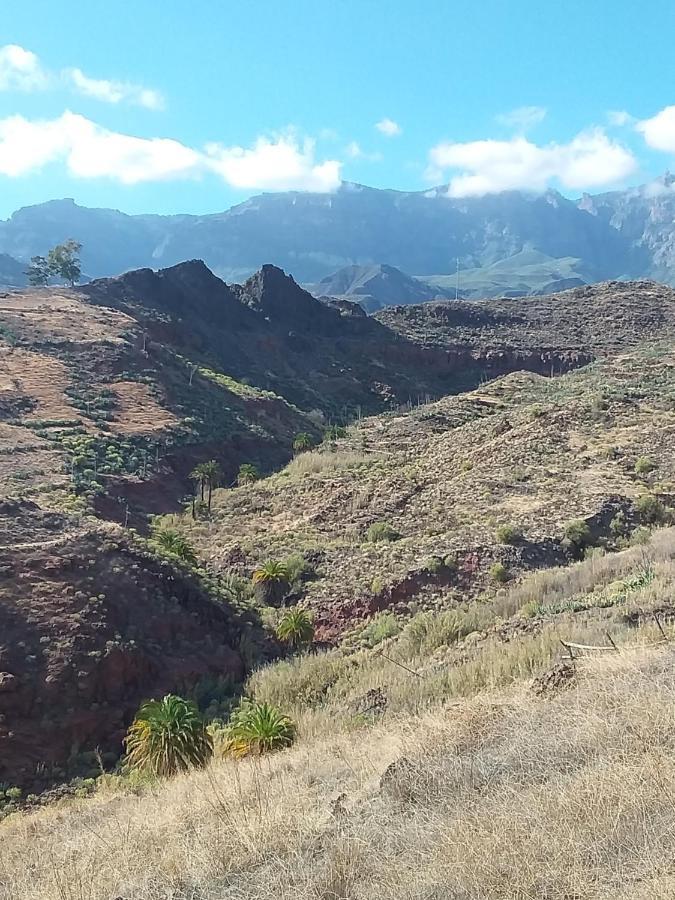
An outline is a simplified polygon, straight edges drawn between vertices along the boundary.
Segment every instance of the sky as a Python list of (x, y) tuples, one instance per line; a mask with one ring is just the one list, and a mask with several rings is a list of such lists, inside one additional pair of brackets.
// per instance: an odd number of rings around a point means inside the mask
[(65, 196), (87, 206), (108, 206), (132, 213), (204, 213), (221, 211), (262, 191), (287, 190), (335, 191), (343, 180), (402, 190), (424, 190), (443, 183), (454, 198), (514, 189), (537, 191), (554, 188), (571, 197), (650, 182), (675, 164), (675, 4), (670, 0), (567, 0), (563, 3), (517, 0), (255, 0), (0, 0), (0, 218), (23, 206)]

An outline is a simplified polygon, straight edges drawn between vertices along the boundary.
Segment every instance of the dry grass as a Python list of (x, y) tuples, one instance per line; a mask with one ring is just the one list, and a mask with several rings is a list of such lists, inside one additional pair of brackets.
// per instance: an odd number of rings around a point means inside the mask
[[(418, 617), (385, 644), (388, 656), (420, 668), (422, 678), (405, 671), (375, 651), (321, 654), (271, 666), (252, 677), (250, 691), (283, 704), (294, 703), (301, 736), (295, 748), (258, 761), (215, 761), (208, 770), (140, 788), (119, 780), (107, 781), (94, 798), (11, 818), (0, 825), (0, 900), (260, 900), (271, 896), (285, 900), (438, 900), (442, 898), (524, 900), (602, 900), (611, 898), (665, 900), (675, 893), (675, 648), (650, 646), (659, 636), (655, 625), (634, 629), (621, 620), (626, 608), (561, 615), (527, 632), (520, 616), (505, 623), (497, 614), (522, 602), (526, 585), (507, 592), (497, 601), (434, 616)], [(571, 598), (576, 592), (595, 592), (650, 566), (655, 576), (631, 601), (642, 610), (670, 600), (675, 582), (675, 531), (658, 532), (649, 546), (582, 563), (571, 569), (537, 577), (544, 596)], [(559, 636), (596, 641), (609, 626), (623, 652), (578, 663), (576, 681), (560, 694), (538, 697), (528, 689), (528, 677), (558, 655)], [(389, 700), (385, 713), (369, 723), (354, 711), (353, 700), (377, 686)]]
[[(5, 822), (0, 847), (0, 897), (4, 900), (189, 900), (224, 900), (377, 898), (383, 900), (446, 898), (651, 898), (671, 898), (675, 887), (672, 859), (675, 851), (675, 657), (671, 649), (629, 652), (584, 666), (578, 685), (552, 698), (539, 700), (522, 687), (508, 694), (485, 695), (411, 719), (392, 719), (365, 731), (319, 738), (261, 762), (218, 762), (210, 768), (134, 794), (109, 795)], [(391, 761), (405, 759), (385, 780), (379, 781)]]
[(297, 478), (305, 475), (327, 473), (337, 470), (374, 462), (374, 456), (352, 450), (337, 449), (332, 451), (315, 450), (302, 453), (296, 456), (286, 467), (281, 474)]

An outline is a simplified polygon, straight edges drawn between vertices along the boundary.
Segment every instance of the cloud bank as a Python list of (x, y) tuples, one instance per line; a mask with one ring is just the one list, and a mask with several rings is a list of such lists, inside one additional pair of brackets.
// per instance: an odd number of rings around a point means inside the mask
[(478, 196), (508, 190), (521, 189), (542, 192), (554, 183), (559, 183), (565, 188), (580, 190), (612, 184), (625, 178), (637, 169), (637, 161), (629, 149), (607, 137), (602, 129), (595, 128), (579, 134), (568, 143), (555, 143), (539, 146), (520, 136), (507, 141), (487, 140), (458, 143), (441, 143), (432, 148), (429, 155), (430, 173), (433, 177), (455, 171), (450, 179), (449, 194), (454, 197)]
[(262, 190), (305, 190), (329, 192), (339, 188), (341, 163), (336, 160), (316, 161), (314, 141), (307, 139), (301, 143), (292, 133), (272, 139), (260, 137), (250, 149), (213, 143), (199, 150), (167, 138), (142, 138), (111, 131), (80, 115), (68, 111), (56, 119), (31, 121), (21, 116), (13, 116), (0, 120), (0, 174), (10, 177), (30, 176), (49, 164), (63, 163), (70, 175), (77, 178), (109, 178), (127, 185), (149, 182), (200, 177), (207, 173), (214, 173), (230, 186), (241, 189)]

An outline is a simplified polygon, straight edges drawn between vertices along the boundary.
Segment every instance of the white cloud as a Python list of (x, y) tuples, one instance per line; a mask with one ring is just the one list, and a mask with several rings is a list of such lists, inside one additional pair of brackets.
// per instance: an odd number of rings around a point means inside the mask
[(344, 149), (345, 154), (351, 159), (360, 159), (369, 162), (375, 162), (383, 160), (382, 154), (378, 152), (365, 152), (357, 141), (351, 141)]
[(401, 126), (390, 118), (385, 118), (376, 123), (375, 127), (379, 132), (388, 137), (392, 137), (399, 136), (402, 132)]
[(523, 133), (542, 121), (546, 117), (547, 113), (546, 108), (532, 105), (519, 107), (506, 113), (501, 114), (496, 117), (498, 122), (503, 125), (514, 128)]
[(151, 109), (161, 109), (164, 105), (164, 99), (158, 91), (131, 83), (112, 80), (95, 79), (88, 76), (79, 68), (68, 68), (58, 72), (50, 72), (44, 67), (36, 54), (18, 45), (5, 45), (0, 48), (0, 91), (26, 91), (43, 90), (65, 86), (79, 94), (105, 102), (114, 104), (125, 102)]
[(260, 137), (252, 148), (228, 147), (215, 143), (206, 145), (207, 165), (229, 184), (240, 189), (285, 190), (305, 190), (321, 192), (330, 192), (339, 188), (341, 163), (335, 160), (318, 163), (315, 159), (315, 142), (308, 138), (300, 145), (295, 136), (280, 136), (276, 140)]
[(542, 191), (555, 181), (570, 189), (578, 190), (611, 184), (621, 180), (635, 170), (637, 163), (631, 152), (620, 144), (609, 139), (600, 128), (580, 133), (570, 143), (539, 146), (522, 137), (516, 137), (508, 141), (487, 140), (462, 143), (442, 143), (432, 148), (429, 155), (431, 171), (435, 177), (447, 170), (461, 170), (450, 180), (449, 194), (456, 197), (488, 194), (515, 189)]
[(41, 65), (38, 57), (33, 53), (17, 45), (10, 44), (0, 47), (0, 91), (8, 91), (12, 90), (25, 91), (41, 90), (47, 86), (49, 79), (47, 74)]
[(648, 119), (640, 121), (635, 125), (636, 129), (643, 134), (645, 141), (651, 148), (665, 152), (671, 153), (675, 152), (675, 106), (667, 106), (654, 116)]
[(57, 119), (30, 121), (20, 116), (14, 116), (0, 121), (0, 173), (9, 176), (27, 175), (49, 163), (64, 162), (71, 176), (84, 178), (108, 177), (126, 184), (188, 176), (198, 172), (201, 159), (200, 154), (174, 140), (139, 138), (110, 131), (79, 115), (67, 111)]
[(62, 76), (79, 94), (112, 104), (117, 104), (123, 101), (150, 109), (160, 109), (164, 107), (164, 99), (159, 92), (131, 83), (109, 80), (96, 79), (88, 77), (78, 68), (65, 69)]
[(612, 110), (607, 113), (607, 120), (610, 125), (616, 127), (624, 127), (633, 124), (635, 121), (634, 117), (625, 110)]
[(275, 139), (260, 138), (252, 148), (226, 147), (212, 143), (203, 150), (194, 149), (175, 140), (164, 138), (141, 138), (110, 131), (80, 115), (66, 112), (57, 119), (30, 121), (19, 115), (0, 120), (0, 174), (11, 177), (27, 175), (51, 163), (63, 163), (70, 175), (80, 178), (109, 178), (127, 184), (195, 177), (211, 171), (235, 188), (284, 190), (291, 189), (329, 192), (339, 188), (341, 163), (335, 160), (315, 161), (314, 142), (308, 139), (302, 145), (291, 135)]

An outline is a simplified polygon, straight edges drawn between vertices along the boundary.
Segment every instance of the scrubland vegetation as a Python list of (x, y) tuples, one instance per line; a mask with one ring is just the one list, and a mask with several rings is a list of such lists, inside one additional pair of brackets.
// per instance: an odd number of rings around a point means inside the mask
[[(533, 575), (482, 602), (469, 603), (437, 613), (421, 613), (395, 628), (382, 626), (379, 642), (356, 634), (339, 649), (299, 655), (261, 668), (250, 677), (245, 691), (269, 727), (272, 707), (287, 715), (275, 753), (216, 752), (209, 765), (172, 778), (102, 777), (92, 797), (8, 818), (0, 826), (0, 897), (33, 900), (109, 900), (114, 897), (150, 900), (215, 900), (219, 898), (442, 898), (669, 898), (675, 889), (672, 861), (675, 820), (671, 799), (675, 784), (675, 652), (658, 627), (671, 637), (675, 580), (675, 531), (662, 528), (646, 544)], [(564, 654), (560, 640), (607, 645), (606, 631), (619, 649), (587, 655), (560, 668), (562, 678), (537, 678)], [(246, 737), (245, 704), (233, 720)]]

